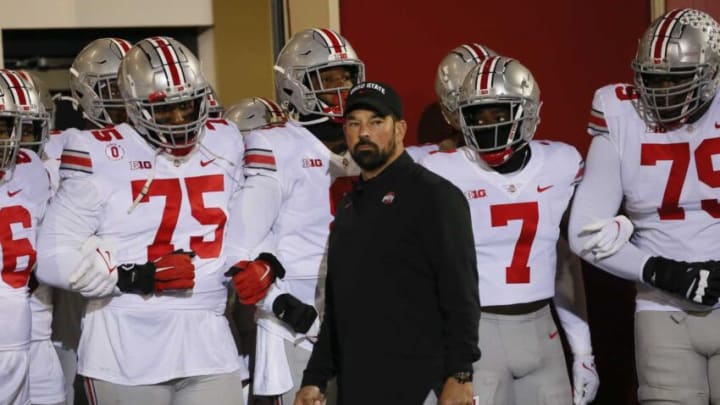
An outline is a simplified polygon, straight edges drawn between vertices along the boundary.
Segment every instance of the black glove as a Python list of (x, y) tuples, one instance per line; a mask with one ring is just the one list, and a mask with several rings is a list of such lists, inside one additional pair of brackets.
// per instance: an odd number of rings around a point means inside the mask
[(195, 256), (194, 252), (187, 252), (179, 249), (169, 254), (143, 264), (122, 264), (118, 266), (118, 280), (117, 285), (121, 292), (147, 295), (155, 291), (191, 289), (194, 285), (194, 266), (190, 260)]
[(283, 321), (289, 324), (295, 332), (302, 333), (306, 333), (310, 329), (318, 315), (316, 309), (312, 306), (302, 302), (290, 294), (286, 293), (277, 297), (273, 302), (272, 309), (276, 316)]
[(648, 283), (658, 288), (700, 304), (712, 306), (716, 304), (720, 296), (720, 262), (715, 261), (697, 262), (682, 262), (655, 256), (650, 258), (646, 263), (643, 270), (643, 279)]

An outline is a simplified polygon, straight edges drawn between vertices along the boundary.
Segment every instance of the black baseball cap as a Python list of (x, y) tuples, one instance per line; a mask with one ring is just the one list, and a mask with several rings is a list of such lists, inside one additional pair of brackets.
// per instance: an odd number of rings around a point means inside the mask
[(384, 117), (391, 114), (398, 118), (403, 117), (401, 100), (393, 88), (386, 84), (377, 82), (364, 82), (356, 85), (351, 88), (347, 97), (345, 111), (344, 113), (346, 117), (352, 111), (359, 109), (367, 109), (375, 112)]

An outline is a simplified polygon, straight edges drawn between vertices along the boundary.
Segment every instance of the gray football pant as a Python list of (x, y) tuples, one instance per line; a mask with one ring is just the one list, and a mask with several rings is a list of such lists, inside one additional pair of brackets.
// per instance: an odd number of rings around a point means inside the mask
[(479, 346), (482, 352), (482, 358), (474, 364), (473, 390), (479, 398), (479, 405), (572, 405), (572, 393), (560, 337), (548, 306), (533, 313), (522, 315), (499, 315), (482, 312), (479, 329)]
[(681, 404), (686, 405), (720, 405), (720, 309), (707, 313), (694, 313), (659, 311), (638, 311), (635, 316), (635, 340), (636, 362), (639, 387), (638, 396), (642, 404), (659, 405)]
[(158, 384), (133, 386), (115, 384), (105, 381), (86, 377), (84, 385), (90, 405), (134, 405), (141, 404), (164, 405), (195, 405), (199, 404), (216, 405), (244, 405), (241, 376), (238, 372), (222, 374), (181, 378)]

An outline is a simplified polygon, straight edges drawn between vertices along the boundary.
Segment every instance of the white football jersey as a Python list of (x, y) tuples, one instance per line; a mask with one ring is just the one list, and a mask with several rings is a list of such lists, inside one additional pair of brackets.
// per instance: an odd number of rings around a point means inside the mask
[(333, 179), (331, 175), (331, 151), (308, 130), (303, 127), (289, 123), (284, 126), (255, 131), (245, 137), (246, 150), (245, 157), (245, 176), (261, 175), (276, 178), (280, 185), (282, 194), (282, 208), (272, 227), (272, 233), (276, 236), (278, 258), (286, 270), (285, 280), (300, 279), (315, 279), (326, 273), (321, 267), (332, 219), (330, 189)]
[(439, 145), (434, 143), (426, 143), (426, 144), (410, 146), (405, 147), (405, 150), (415, 162), (420, 162), (423, 158), (431, 153), (439, 151)]
[(33, 151), (21, 149), (18, 153), (16, 166), (9, 181), (0, 182), (0, 263), (2, 267), (0, 281), (0, 350), (13, 350), (28, 346), (31, 334), (31, 319), (27, 288), (29, 276), (37, 258), (36, 243), (37, 228), (45, 212), (50, 195), (50, 186), (47, 173), (39, 157)]
[(63, 149), (70, 138), (81, 132), (80, 130), (73, 128), (69, 128), (62, 131), (54, 130), (50, 132), (48, 140), (43, 147), (43, 159), (49, 174), (53, 191), (58, 189), (60, 180), (59, 171), (60, 161)]
[(463, 147), (455, 151), (434, 153), (426, 157), (421, 164), (450, 181), (465, 193), (470, 207), (477, 257), (480, 299), (483, 306), (505, 305), (529, 302), (554, 297), (557, 254), (556, 250), (561, 220), (573, 194), (575, 186), (581, 179), (584, 172), (584, 162), (575, 148), (562, 142), (533, 141), (528, 145), (531, 149), (531, 158), (525, 167), (516, 173), (504, 175), (489, 168), (471, 148)]
[(221, 120), (210, 120), (196, 151), (182, 161), (157, 152), (128, 124), (81, 133), (69, 138), (61, 157), (60, 175), (64, 179), (50, 206), (50, 214), (67, 219), (63, 223), (77, 223), (76, 229), (63, 229), (53, 221), (44, 223), (41, 243), (51, 249), (62, 240), (85, 240), (93, 234), (113, 244), (117, 250), (117, 263), (145, 263), (179, 249), (195, 252), (195, 287), (190, 291), (149, 295), (125, 294), (102, 300), (90, 300), (84, 322), (79, 351), (79, 373), (120, 384), (151, 384), (185, 376), (231, 372), (239, 366), (232, 338), (223, 315), (226, 297), (223, 241), (230, 200), (236, 198), (243, 181), (242, 170), (243, 142), (238, 130)]
[[(683, 261), (719, 260), (717, 241), (720, 234), (720, 97), (715, 97), (707, 111), (698, 121), (671, 131), (659, 130), (647, 126), (633, 107), (633, 101), (638, 97), (633, 85), (615, 84), (599, 88), (594, 96), (588, 132), (592, 135), (606, 136), (616, 147), (621, 163), (622, 187), (624, 191), (624, 208), (636, 229), (631, 242), (640, 249), (650, 254)], [(661, 291), (640, 283), (638, 293), (638, 310), (649, 309), (676, 310), (677, 306), (670, 304), (674, 299)]]

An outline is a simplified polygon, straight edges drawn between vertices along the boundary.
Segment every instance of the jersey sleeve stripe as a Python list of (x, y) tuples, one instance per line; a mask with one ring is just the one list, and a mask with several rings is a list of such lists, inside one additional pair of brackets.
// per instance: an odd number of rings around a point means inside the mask
[(589, 117), (588, 130), (593, 131), (599, 133), (608, 133), (607, 124), (603, 112), (595, 109), (592, 109)]
[(244, 157), (245, 161), (244, 168), (251, 168), (268, 170), (272, 171), (276, 171), (276, 161), (273, 153), (270, 149), (250, 148), (246, 150)]
[(74, 170), (88, 173), (92, 173), (92, 161), (88, 152), (67, 149), (62, 152), (61, 159), (60, 170)]

